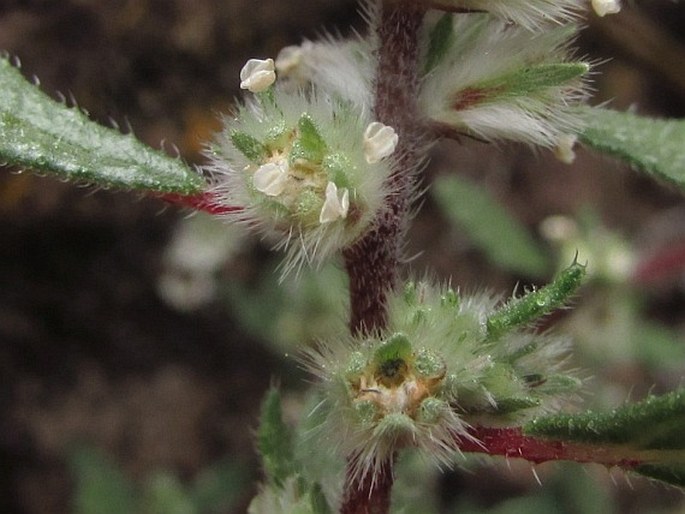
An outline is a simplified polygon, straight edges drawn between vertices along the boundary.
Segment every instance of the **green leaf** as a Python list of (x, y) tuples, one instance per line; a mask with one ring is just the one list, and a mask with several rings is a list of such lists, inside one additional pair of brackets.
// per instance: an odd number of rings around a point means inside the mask
[(203, 470), (195, 480), (190, 495), (198, 512), (207, 513), (229, 512), (233, 509), (249, 487), (252, 480), (251, 467), (242, 462), (226, 460)]
[(292, 149), (289, 156), (291, 164), (295, 164), (299, 160), (303, 160), (315, 163), (322, 163), (327, 151), (327, 146), (313, 120), (308, 114), (303, 113), (298, 122), (298, 137), (293, 143)]
[(0, 58), (0, 89), (2, 93), (0, 104), (0, 160), (13, 166), (54, 174), (63, 179), (76, 180), (112, 187), (189, 195), (200, 193), (205, 185), (202, 177), (181, 161), (144, 145), (131, 134), (126, 135), (93, 122), (78, 108), (71, 108), (50, 98), (36, 87), (27, 82), (7, 58)]
[(141, 510), (146, 514), (198, 514), (199, 510), (194, 506), (192, 501), (183, 485), (178, 478), (171, 474), (166, 472), (158, 472), (148, 479), (146, 484), (141, 504), (142, 506)]
[(255, 138), (246, 133), (237, 130), (233, 130), (230, 135), (231, 140), (236, 148), (254, 163), (261, 164), (267, 153), (266, 147), (259, 141)]
[(258, 448), (261, 454), (266, 474), (269, 480), (278, 486), (283, 486), (287, 478), (294, 474), (294, 460), (292, 444), (292, 436), (290, 431), (283, 421), (279, 391), (273, 387), (267, 393), (262, 403), (260, 423), (257, 436), (258, 442)]
[(651, 396), (640, 402), (626, 405), (607, 413), (598, 413), (590, 411), (579, 414), (561, 414), (537, 419), (525, 428), (526, 434), (558, 438), (574, 441), (597, 444), (629, 445), (636, 449), (685, 450), (685, 389), (658, 396)]
[(647, 476), (678, 485), (685, 486), (685, 406), (685, 389), (658, 396), (651, 396), (640, 402), (623, 406), (610, 412), (588, 412), (577, 414), (561, 414), (536, 419), (526, 425), (523, 432), (527, 435), (544, 437), (569, 442), (582, 443), (598, 447), (598, 452), (619, 455), (622, 462), (634, 462), (634, 470)]
[(428, 50), (424, 67), (424, 73), (429, 73), (440, 61), (444, 57), (452, 43), (454, 38), (454, 34), (453, 19), (451, 14), (445, 13), (438, 21), (432, 29), (429, 35), (429, 43)]
[(531, 96), (550, 88), (562, 86), (568, 82), (578, 78), (588, 72), (589, 65), (582, 62), (569, 62), (567, 63), (554, 63), (535, 65), (519, 69), (514, 72), (472, 85), (465, 89), (455, 93), (452, 104), (458, 109), (465, 105), (471, 107), (475, 104), (502, 100), (508, 98)]
[(313, 514), (332, 514), (333, 512), (329, 505), (320, 485), (317, 483), (311, 486), (309, 494), (311, 501), (311, 506)]
[(507, 76), (496, 79), (491, 86), (495, 86), (499, 83), (505, 88), (503, 92), (506, 96), (526, 96), (537, 92), (546, 88), (560, 86), (587, 73), (589, 69), (589, 65), (582, 62), (571, 62), (567, 63), (558, 63), (542, 64), (523, 68)]
[(73, 511), (76, 514), (116, 514), (136, 512), (136, 498), (133, 485), (116, 466), (111, 463), (104, 455), (94, 449), (82, 448), (72, 452), (69, 461), (70, 467), (76, 482)]
[(464, 178), (455, 176), (445, 176), (436, 180), (432, 189), (433, 196), (448, 219), (465, 231), (476, 246), (494, 263), (503, 268), (528, 276), (538, 277), (546, 274), (550, 267), (551, 263), (543, 247), (535, 241), (526, 228), (491, 197), (483, 188)]
[(656, 178), (678, 186), (681, 190), (685, 189), (685, 120), (662, 120), (638, 116), (630, 113), (598, 108), (584, 108), (582, 111), (588, 124), (585, 130), (580, 136), (581, 141), (596, 151), (605, 153), (626, 162), (635, 168)]
[(580, 286), (585, 273), (585, 266), (574, 261), (571, 266), (560, 272), (553, 282), (542, 288), (530, 292), (521, 297), (514, 297), (487, 319), (486, 325), (489, 339), (496, 339), (513, 328), (527, 324), (543, 316), (564, 305)]

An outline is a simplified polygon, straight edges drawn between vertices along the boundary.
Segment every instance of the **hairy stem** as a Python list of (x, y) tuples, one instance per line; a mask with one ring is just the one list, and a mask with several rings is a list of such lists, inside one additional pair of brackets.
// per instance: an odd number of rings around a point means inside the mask
[(388, 461), (374, 477), (366, 476), (359, 481), (358, 477), (351, 476), (351, 466), (348, 466), (348, 475), (346, 478), (346, 494), (343, 505), (341, 509), (341, 514), (387, 514), (390, 509), (390, 494), (394, 480), (393, 473), (393, 463)]
[(418, 109), (416, 101), (418, 93), (418, 35), (425, 9), (408, 1), (386, 0), (382, 5), (377, 33), (379, 40), (374, 113), (376, 120), (393, 127), (400, 137), (395, 153), (397, 157), (395, 167), (390, 178), (390, 193), (375, 221), (372, 229), (359, 241), (344, 252), (345, 264), (349, 277), (351, 313), (350, 328), (353, 333), (369, 333), (385, 327), (387, 322), (386, 299), (388, 293), (396, 284), (406, 222), (417, 170), (423, 157), (420, 151), (422, 136), (418, 119)]
[[(377, 52), (378, 66), (376, 71), (374, 116), (377, 121), (393, 127), (399, 136), (394, 169), (390, 177), (389, 194), (369, 233), (344, 253), (346, 268), (349, 278), (351, 313), (350, 328), (353, 333), (366, 334), (381, 330), (387, 326), (387, 295), (396, 285), (405, 229), (417, 172), (422, 162), (421, 145), (421, 133), (416, 100), (418, 95), (418, 60), (419, 54), (418, 37), (425, 10), (422, 4), (405, 0), (383, 0), (377, 28), (378, 46)], [(393, 463), (390, 459), (383, 465), (379, 474), (357, 477), (349, 464), (341, 514), (386, 514), (390, 507), (390, 497), (393, 481)]]

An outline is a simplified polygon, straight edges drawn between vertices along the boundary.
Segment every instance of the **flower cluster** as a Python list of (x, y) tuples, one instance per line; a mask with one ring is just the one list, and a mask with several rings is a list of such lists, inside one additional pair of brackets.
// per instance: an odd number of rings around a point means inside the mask
[[(530, 32), (524, 27), (511, 25), (487, 14), (464, 14), (454, 16), (448, 15), (449, 43), (427, 74), (420, 99), (423, 112), (435, 123), (448, 126), (455, 130), (488, 140), (508, 139), (553, 148), (564, 135), (578, 132), (582, 121), (573, 107), (586, 98), (582, 77), (589, 69), (588, 63), (569, 61), (569, 45), (577, 30), (575, 25), (551, 25), (544, 31)], [(445, 31), (443, 27), (447, 19), (442, 19), (432, 32)]]
[(439, 464), (448, 465), (463, 439), (472, 437), (467, 429), (474, 424), (501, 425), (519, 423), (524, 417), (557, 407), (560, 400), (578, 387), (579, 381), (562, 370), (567, 344), (565, 339), (533, 332), (527, 328), (538, 317), (561, 305), (575, 290), (584, 272), (582, 265), (574, 264), (548, 286), (502, 306), (490, 295), (461, 296), (449, 287), (436, 287), (424, 282), (407, 284), (402, 294), (396, 294), (390, 299), (388, 329), (362, 340), (350, 337), (309, 350), (305, 360), (309, 369), (321, 379), (323, 398), (317, 416), (323, 421), (312, 433), (321, 439), (317, 447), (336, 447), (342, 455), (351, 456), (355, 472), (361, 477), (374, 472), (400, 448), (417, 447)]
[[(393, 128), (373, 119), (374, 101), (373, 94), (377, 62), (375, 24), (378, 19), (377, 2), (367, 2), (366, 12), (371, 34), (341, 42), (332, 38), (284, 48), (275, 59), (250, 59), (240, 73), (240, 87), (254, 94), (231, 117), (224, 118), (225, 127), (208, 152), (211, 162), (207, 168), (214, 180), (214, 194), (227, 209), (225, 216), (262, 233), (278, 247), (289, 249), (285, 272), (309, 262), (319, 263), (327, 256), (356, 242), (370, 227), (385, 200), (393, 196), (388, 179), (398, 156), (393, 155), (399, 139)], [(418, 100), (420, 115), (416, 123), (433, 129), (430, 134), (466, 134), (487, 140), (513, 140), (555, 149), (562, 160), (571, 162), (574, 138), (582, 128), (582, 120), (575, 106), (586, 98), (584, 78), (590, 65), (572, 59), (569, 47), (577, 31), (575, 19), (588, 6), (588, 0), (430, 0), (430, 6), (446, 11), (441, 18), (427, 15), (420, 40), (423, 75)], [(619, 0), (591, 0), (592, 7), (599, 16), (619, 11)]]
[[(587, 0), (433, 0), (429, 2), (435, 7), (447, 10), (486, 11), (502, 18), (520, 25), (530, 30), (535, 30), (550, 22), (561, 23), (575, 19), (586, 8)], [(592, 9), (600, 16), (620, 12), (620, 0), (591, 0)]]
[(249, 60), (241, 73), (241, 87), (257, 94), (231, 116), (224, 119), (225, 128), (218, 136), (209, 153), (212, 163), (208, 168), (214, 179), (214, 192), (224, 204), (241, 207), (225, 215), (231, 219), (245, 224), (272, 239), (277, 247), (287, 247), (290, 255), (284, 271), (297, 268), (305, 262), (316, 262), (355, 241), (369, 225), (385, 196), (385, 182), (390, 173), (392, 158), (398, 139), (394, 129), (371, 119), (369, 110), (317, 90), (305, 92), (272, 87), (276, 77), (274, 60)]

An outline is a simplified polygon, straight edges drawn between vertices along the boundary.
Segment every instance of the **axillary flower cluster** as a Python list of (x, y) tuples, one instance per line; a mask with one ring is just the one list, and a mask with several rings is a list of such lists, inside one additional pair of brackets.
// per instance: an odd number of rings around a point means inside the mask
[(274, 60), (250, 59), (241, 71), (241, 87), (255, 95), (239, 108), (234, 117), (225, 119), (226, 129), (220, 133), (210, 151), (213, 164), (209, 168), (215, 179), (215, 192), (224, 203), (240, 207), (230, 214), (232, 218), (262, 232), (279, 247), (289, 248), (289, 258), (285, 266), (285, 272), (311, 261), (316, 262), (351, 243), (362, 234), (372, 220), (386, 193), (384, 184), (390, 172), (393, 154), (399, 139), (394, 129), (371, 119), (368, 110), (317, 90), (306, 91), (275, 87), (276, 71)]
[(342, 338), (308, 351), (305, 361), (310, 371), (321, 379), (321, 402), (314, 417), (316, 423), (310, 432), (318, 448), (334, 448), (351, 459), (357, 476), (374, 475), (401, 448), (416, 447), (439, 464), (449, 466), (462, 440), (472, 438), (469, 428), (477, 425), (498, 426), (517, 425), (530, 416), (558, 408), (561, 401), (569, 400), (581, 382), (564, 368), (564, 355), (568, 350), (568, 340), (534, 332), (533, 325), (540, 317), (564, 305), (577, 289), (585, 272), (585, 267), (575, 262), (547, 286), (501, 304), (498, 299), (486, 294), (463, 296), (449, 287), (436, 287), (427, 282), (408, 282), (403, 291), (390, 297), (388, 329), (364, 338)]

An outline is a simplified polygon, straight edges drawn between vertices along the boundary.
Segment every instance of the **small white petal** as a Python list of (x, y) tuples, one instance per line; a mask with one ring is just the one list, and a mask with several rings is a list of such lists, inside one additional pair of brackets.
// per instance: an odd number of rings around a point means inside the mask
[(278, 163), (269, 162), (259, 167), (253, 176), (253, 186), (259, 191), (269, 196), (279, 196), (283, 191), (287, 182), (288, 174), (287, 165), (284, 163), (276, 164)]
[(371, 122), (367, 127), (364, 134), (364, 139), (363, 143), (365, 159), (369, 164), (377, 162), (393, 153), (397, 145), (399, 137), (393, 128), (378, 122)]
[(272, 85), (276, 79), (274, 60), (269, 58), (265, 60), (255, 59), (248, 60), (241, 70), (240, 75), (241, 82), (240, 87), (254, 93), (262, 92)]
[(337, 186), (332, 182), (328, 182), (325, 194), (325, 200), (321, 210), (319, 221), (321, 223), (328, 223), (347, 216), (349, 205), (349, 193), (346, 187), (341, 190), (341, 194), (339, 197)]
[(592, 0), (592, 6), (597, 15), (601, 17), (605, 16), (607, 14), (614, 14), (619, 12), (621, 8), (620, 0)]
[(562, 162), (566, 164), (572, 164), (575, 159), (575, 153), (573, 148), (577, 141), (577, 136), (572, 134), (563, 134), (558, 138), (556, 147), (554, 149), (554, 155)]

